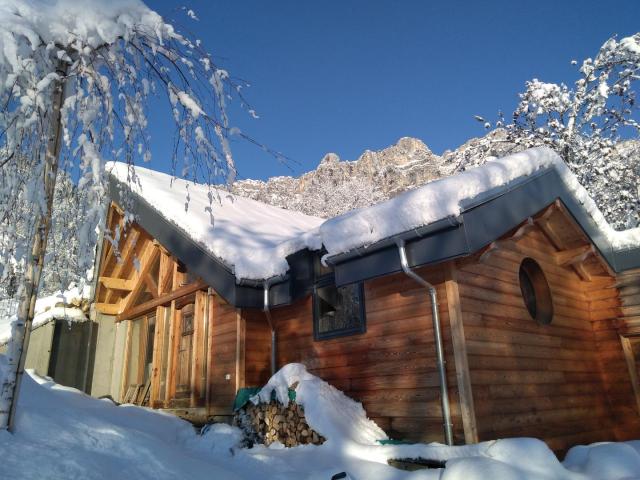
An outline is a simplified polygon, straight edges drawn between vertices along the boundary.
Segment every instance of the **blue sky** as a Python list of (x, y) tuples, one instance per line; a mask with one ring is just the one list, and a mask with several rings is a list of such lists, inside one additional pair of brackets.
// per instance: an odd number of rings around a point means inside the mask
[[(147, 0), (147, 4), (169, 19), (176, 19), (191, 29), (224, 68), (252, 84), (245, 93), (260, 117), (257, 121), (242, 113), (233, 112), (232, 123), (269, 147), (281, 151), (295, 162), (286, 167), (250, 144), (234, 142), (233, 151), (241, 178), (265, 178), (276, 175), (298, 175), (314, 168), (326, 152), (335, 152), (344, 160), (356, 159), (365, 149), (381, 149), (406, 136), (421, 138), (436, 154), (455, 147), (472, 137), (484, 134), (482, 125), (472, 118), (477, 114), (493, 119), (499, 108), (510, 114), (527, 79), (535, 78), (556, 82), (574, 82), (577, 69), (569, 61), (596, 55), (599, 46), (611, 35), (627, 36), (640, 30), (640, 1), (634, 0), (607, 2), (590, 0), (570, 1), (404, 1), (356, 0), (292, 1), (237, 0), (224, 2), (216, 0)], [(167, 170), (168, 137), (159, 126), (150, 132), (154, 141), (154, 168)], [(179, 6), (193, 8), (200, 21), (190, 21)]]

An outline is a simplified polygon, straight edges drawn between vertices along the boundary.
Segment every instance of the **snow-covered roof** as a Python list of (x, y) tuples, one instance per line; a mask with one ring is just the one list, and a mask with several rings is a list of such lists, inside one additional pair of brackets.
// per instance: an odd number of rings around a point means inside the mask
[(166, 174), (139, 167), (131, 170), (126, 164), (111, 162), (105, 168), (120, 181), (127, 184), (151, 206), (195, 241), (233, 270), (237, 278), (260, 280), (284, 274), (288, 269), (286, 256), (308, 247), (319, 249), (317, 230), (323, 219), (275, 207), (253, 200), (241, 197), (203, 185), (172, 177)]
[[(133, 190), (163, 216), (233, 270), (237, 280), (261, 280), (286, 274), (290, 267), (284, 257), (304, 249), (319, 250), (324, 246), (330, 258), (356, 250), (360, 256), (381, 241), (460, 215), (482, 199), (503, 194), (541, 173), (552, 171), (556, 173), (563, 188), (595, 226), (598, 236), (605, 239), (607, 251), (637, 250), (640, 245), (640, 228), (619, 232), (610, 227), (601, 212), (559, 156), (549, 148), (539, 147), (490, 161), (483, 165), (455, 175), (437, 180), (376, 205), (355, 210), (325, 221), (230, 194), (136, 166), (134, 181), (127, 182), (131, 171), (125, 164), (110, 163), (107, 168), (121, 183), (130, 183)], [(188, 211), (185, 205), (188, 198)]]
[(619, 233), (610, 226), (590, 196), (559, 156), (549, 148), (538, 147), (490, 161), (480, 166), (458, 174), (442, 178), (376, 205), (352, 211), (326, 221), (320, 228), (322, 242), (330, 256), (371, 245), (381, 240), (431, 224), (439, 220), (460, 215), (467, 203), (490, 192), (507, 191), (513, 184), (542, 170), (553, 168), (557, 171), (565, 185), (593, 220), (614, 249), (628, 249), (640, 246), (640, 227)]
[[(69, 289), (63, 292), (59, 291), (51, 295), (37, 299), (35, 306), (32, 329), (42, 326), (52, 320), (60, 319), (72, 322), (81, 322), (87, 320), (87, 316), (85, 310), (82, 305), (89, 300), (90, 289), (87, 285), (83, 288), (73, 285)], [(4, 344), (11, 338), (12, 325), (16, 318), (17, 302), (13, 299), (0, 301), (0, 345)]]

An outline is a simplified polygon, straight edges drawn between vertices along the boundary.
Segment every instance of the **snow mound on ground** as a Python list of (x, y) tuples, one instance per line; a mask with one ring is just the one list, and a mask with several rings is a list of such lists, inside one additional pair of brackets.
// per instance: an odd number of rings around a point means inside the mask
[(112, 162), (106, 166), (107, 171), (122, 183), (128, 186), (166, 219), (180, 228), (191, 238), (232, 269), (238, 279), (264, 279), (283, 274), (288, 270), (286, 256), (308, 247), (314, 249), (320, 248), (315, 230), (323, 220), (318, 218), (271, 206), (199, 184), (180, 179), (174, 179), (169, 175), (140, 167), (131, 170), (127, 164)]
[[(62, 319), (71, 322), (82, 322), (88, 319), (80, 305), (84, 302), (90, 300), (90, 286), (86, 285), (83, 289), (73, 284), (65, 292), (58, 291), (51, 295), (37, 299), (34, 311), (34, 317), (32, 325), (32, 330), (54, 319)], [(12, 333), (12, 329), (16, 319), (17, 307), (17, 302), (13, 299), (3, 300), (0, 306), (0, 345), (5, 344), (11, 337)]]
[(311, 428), (326, 438), (327, 442), (338, 443), (349, 441), (365, 445), (375, 445), (377, 441), (388, 438), (384, 431), (368, 418), (362, 404), (351, 399), (342, 392), (319, 378), (309, 373), (303, 364), (293, 363), (284, 366), (272, 376), (266, 385), (251, 400), (255, 403), (268, 403), (271, 399), (274, 391), (277, 400), (285, 406), (289, 403), (288, 389), (295, 384), (296, 402), (304, 408), (305, 418)]
[[(57, 385), (49, 379), (38, 377), (31, 371), (24, 377), (17, 412), (15, 434), (0, 430), (0, 478), (25, 479), (41, 478), (52, 479), (68, 479), (72, 478), (93, 479), (133, 478), (140, 479), (215, 478), (239, 478), (231, 472), (208, 462), (184, 447), (187, 440), (193, 441), (197, 434), (190, 424), (172, 415), (130, 405), (118, 406), (109, 400), (94, 399), (74, 389)], [(5, 362), (4, 356), (0, 355), (0, 366)]]
[(206, 454), (211, 454), (227, 456), (231, 456), (235, 454), (235, 450), (241, 446), (243, 439), (243, 433), (239, 428), (222, 423), (208, 424), (201, 433), (201, 436), (195, 439), (191, 443), (192, 448)]
[(563, 464), (567, 469), (584, 474), (589, 478), (613, 478), (636, 479), (640, 478), (640, 440), (620, 443), (598, 443), (587, 446), (575, 446), (568, 452)]
[[(286, 480), (290, 479), (327, 480), (343, 470), (354, 480), (625, 480), (640, 478), (640, 442), (605, 443), (576, 447), (570, 451), (564, 464), (560, 463), (543, 441), (529, 438), (505, 439), (464, 446), (451, 447), (439, 444), (391, 445), (365, 445), (352, 442), (326, 442), (321, 446), (309, 445), (280, 449), (258, 446), (251, 449), (237, 448), (242, 433), (234, 427), (218, 424), (198, 435), (190, 424), (171, 415), (132, 405), (116, 406), (112, 401), (93, 399), (74, 389), (63, 387), (27, 371), (19, 404), (15, 434), (0, 431), (0, 477), (14, 480), (39, 478), (67, 480), (74, 479), (102, 480), (117, 478), (148, 480), (187, 478), (196, 480), (216, 478), (228, 480), (240, 479)], [(386, 463), (393, 458), (421, 458), (446, 461), (446, 468), (409, 472), (396, 469)], [(343, 408), (351, 409), (350, 405), (329, 393), (328, 400), (316, 403), (315, 412), (338, 421), (332, 410)], [(326, 391), (302, 368), (293, 366), (288, 369), (289, 377), (307, 385), (310, 395)], [(272, 386), (274, 392), (285, 393), (283, 400), (287, 400), (283, 372)], [(0, 385), (4, 378), (5, 357), (0, 354)], [(344, 419), (346, 429), (352, 417)], [(357, 421), (352, 429), (360, 428)]]

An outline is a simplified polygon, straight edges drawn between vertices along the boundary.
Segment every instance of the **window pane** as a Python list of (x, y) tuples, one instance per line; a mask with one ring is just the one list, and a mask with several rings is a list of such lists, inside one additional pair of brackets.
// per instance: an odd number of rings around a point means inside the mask
[(363, 320), (361, 317), (361, 310), (360, 285), (350, 285), (338, 288), (332, 286), (318, 287), (316, 291), (317, 312), (318, 316), (317, 321), (317, 333), (320, 335), (333, 333), (356, 331), (360, 330), (363, 325)]

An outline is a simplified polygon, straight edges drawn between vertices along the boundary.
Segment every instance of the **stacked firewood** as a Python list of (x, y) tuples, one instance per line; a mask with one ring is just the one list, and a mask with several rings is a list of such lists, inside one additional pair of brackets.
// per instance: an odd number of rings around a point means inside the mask
[(267, 445), (277, 441), (287, 447), (291, 447), (304, 444), (313, 444), (318, 445), (324, 443), (325, 439), (311, 428), (306, 421), (303, 409), (300, 405), (291, 400), (286, 407), (277, 401), (273, 400), (269, 403), (262, 403), (255, 405), (250, 402), (237, 411), (234, 417), (234, 424), (243, 430), (245, 434), (246, 443), (250, 446), (255, 443)]

